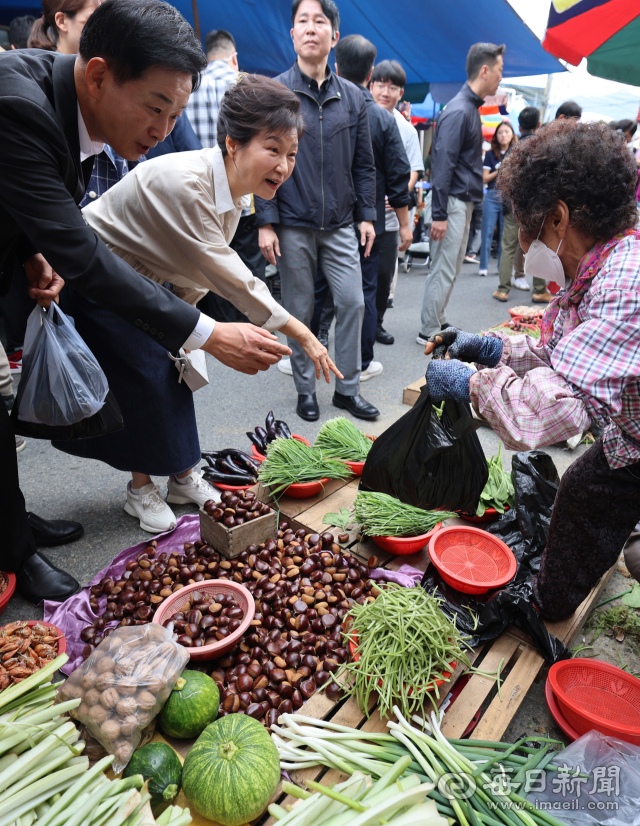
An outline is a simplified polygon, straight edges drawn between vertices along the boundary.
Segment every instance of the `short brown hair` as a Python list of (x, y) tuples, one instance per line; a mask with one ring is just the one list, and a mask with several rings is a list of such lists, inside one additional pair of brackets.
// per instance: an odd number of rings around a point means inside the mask
[(495, 157), (498, 161), (501, 160), (502, 154), (498, 140), (498, 131), (502, 126), (506, 126), (512, 130), (512, 138), (509, 144), (509, 147), (513, 146), (518, 140), (512, 125), (509, 121), (502, 121), (496, 129), (491, 139), (490, 145)]
[(555, 120), (542, 128), (534, 135), (515, 145), (502, 163), (497, 180), (497, 187), (511, 205), (514, 216), (526, 238), (535, 238), (548, 215), (554, 210), (561, 199), (569, 208), (571, 225), (588, 236), (606, 241), (637, 223), (638, 213), (635, 195), (638, 182), (637, 166), (622, 137), (603, 123), (581, 123), (573, 119)]
[(279, 82), (264, 76), (253, 74), (243, 74), (237, 84), (230, 86), (224, 94), (220, 108), (217, 125), (217, 143), (224, 156), (227, 152), (225, 139), (227, 135), (241, 146), (248, 144), (257, 134), (266, 130), (279, 133), (295, 129), (299, 137), (303, 134), (304, 124), (297, 95)]

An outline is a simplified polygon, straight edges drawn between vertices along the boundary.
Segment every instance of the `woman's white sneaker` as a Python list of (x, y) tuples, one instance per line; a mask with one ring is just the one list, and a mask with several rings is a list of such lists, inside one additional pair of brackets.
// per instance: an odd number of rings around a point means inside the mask
[(127, 486), (127, 499), (124, 509), (126, 513), (139, 519), (140, 527), (147, 532), (158, 533), (170, 530), (176, 527), (176, 518), (173, 512), (161, 496), (159, 489), (155, 484), (150, 483), (140, 488), (137, 493), (132, 492), (131, 481)]
[(220, 491), (215, 487), (203, 479), (202, 475), (196, 471), (192, 471), (191, 475), (178, 482), (174, 476), (169, 477), (167, 501), (174, 504), (188, 504), (193, 503), (202, 508), (207, 500), (220, 501), (221, 497)]

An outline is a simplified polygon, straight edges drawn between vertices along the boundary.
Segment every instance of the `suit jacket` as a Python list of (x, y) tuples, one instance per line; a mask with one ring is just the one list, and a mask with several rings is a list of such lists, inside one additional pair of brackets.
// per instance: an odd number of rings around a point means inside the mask
[(85, 222), (78, 207), (91, 173), (93, 158), (81, 164), (78, 128), (77, 98), (74, 79), (75, 57), (37, 50), (20, 50), (0, 54), (0, 294), (8, 288), (7, 281), (16, 255), (22, 263), (35, 252), (40, 252), (70, 286), (141, 329), (171, 351), (177, 351), (192, 333), (201, 314), (167, 290), (137, 272), (109, 250)]

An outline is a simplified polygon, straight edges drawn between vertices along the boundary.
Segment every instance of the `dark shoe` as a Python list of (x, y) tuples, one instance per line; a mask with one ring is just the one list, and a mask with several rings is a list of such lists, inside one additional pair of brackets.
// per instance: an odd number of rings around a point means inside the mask
[(303, 419), (309, 421), (316, 421), (319, 417), (319, 407), (316, 398), (316, 393), (310, 394), (299, 394), (296, 410), (297, 415)]
[(328, 348), (329, 338), (329, 329), (319, 329), (317, 337), (318, 341), (326, 348)]
[(47, 558), (36, 552), (16, 571), (16, 585), (18, 593), (25, 599), (36, 604), (44, 599), (61, 603), (81, 590), (80, 583), (68, 574), (51, 563)]
[(387, 309), (390, 309), (394, 307), (394, 299), (392, 298), (388, 298), (387, 303)]
[(381, 344), (390, 345), (394, 344), (395, 339), (393, 335), (389, 334), (380, 324), (377, 329), (376, 337), (376, 341)]
[(46, 520), (30, 512), (28, 515), (28, 522), (31, 527), (38, 547), (50, 547), (69, 543), (80, 539), (84, 533), (84, 528), (80, 523), (66, 520)]
[(359, 394), (354, 396), (348, 396), (335, 392), (333, 398), (333, 405), (339, 408), (348, 410), (355, 417), (367, 420), (371, 420), (377, 418), (380, 414), (379, 410), (362, 398)]

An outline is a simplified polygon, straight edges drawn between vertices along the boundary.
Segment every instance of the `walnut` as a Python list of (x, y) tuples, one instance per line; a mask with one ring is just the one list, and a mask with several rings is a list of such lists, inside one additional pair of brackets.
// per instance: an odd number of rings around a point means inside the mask
[(121, 738), (115, 744), (113, 752), (118, 762), (124, 764), (128, 763), (133, 753), (133, 746), (129, 741)]
[(99, 701), (105, 708), (110, 709), (115, 707), (120, 700), (120, 696), (115, 688), (108, 688), (101, 693)]
[(60, 693), (60, 698), (64, 701), (82, 698), (84, 694), (84, 692), (81, 686), (76, 684), (70, 684), (68, 679), (61, 688)]
[(130, 715), (120, 720), (120, 730), (123, 736), (127, 737), (131, 736), (134, 731), (140, 727), (140, 724), (136, 716)]
[(139, 708), (144, 711), (149, 711), (155, 707), (157, 702), (155, 695), (148, 691), (144, 690), (138, 693), (135, 698), (136, 703)]
[(116, 710), (118, 714), (124, 717), (134, 714), (137, 708), (137, 704), (134, 697), (129, 696), (121, 699), (116, 706)]
[(93, 688), (86, 692), (85, 697), (85, 701), (90, 707), (95, 705), (100, 702), (100, 693), (97, 689)]
[(109, 712), (103, 706), (98, 704), (90, 708), (87, 717), (88, 723), (97, 726), (102, 725), (106, 720)]
[(118, 738), (120, 736), (121, 730), (119, 723), (113, 718), (109, 718), (103, 722), (100, 728), (100, 738), (108, 743), (114, 743)]
[(104, 656), (99, 659), (96, 666), (98, 673), (105, 673), (110, 671), (113, 672), (115, 665), (113, 658), (109, 656)]
[(152, 666), (146, 663), (141, 663), (143, 664), (138, 665), (135, 671), (135, 677), (139, 685), (146, 685), (148, 681), (154, 673)]
[(98, 679), (99, 675), (96, 671), (92, 670), (88, 670), (82, 677), (80, 681), (82, 687), (86, 689), (90, 689), (94, 687)]
[(99, 675), (97, 680), (95, 684), (96, 689), (100, 691), (104, 691), (105, 689), (110, 688), (116, 687), (117, 681), (116, 675), (112, 671), (107, 671)]
[(137, 692), (138, 688), (138, 683), (136, 679), (132, 677), (124, 677), (119, 680), (117, 685), (118, 691), (121, 696), (133, 695)]
[(147, 687), (149, 691), (155, 694), (159, 694), (167, 685), (168, 681), (166, 677), (162, 674), (155, 673), (151, 676), (147, 682)]
[(74, 711), (74, 716), (80, 721), (84, 722), (87, 718), (91, 709), (86, 702), (82, 702)]
[(128, 676), (132, 675), (136, 667), (136, 663), (134, 659), (127, 657), (122, 657), (117, 660), (115, 664), (115, 673), (120, 676)]

